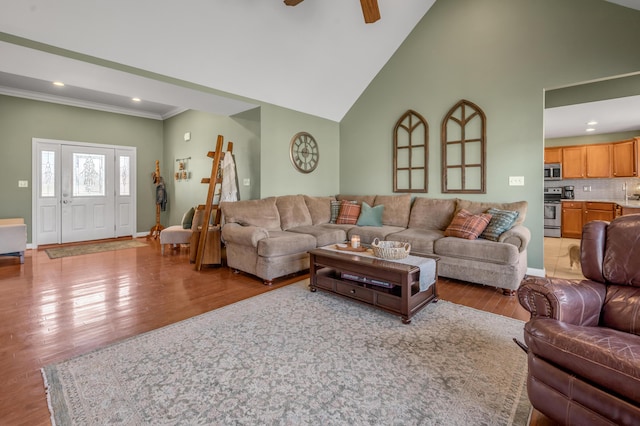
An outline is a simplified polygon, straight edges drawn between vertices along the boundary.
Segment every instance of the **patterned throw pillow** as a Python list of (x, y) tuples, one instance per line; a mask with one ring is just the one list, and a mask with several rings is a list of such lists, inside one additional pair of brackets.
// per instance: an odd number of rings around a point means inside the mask
[(329, 223), (335, 224), (340, 210), (341, 201), (333, 200), (331, 200), (330, 204), (331, 212), (330, 221)]
[(503, 210), (493, 208), (489, 208), (486, 213), (492, 215), (489, 224), (479, 237), (493, 241), (497, 241), (500, 235), (511, 228), (519, 215), (519, 212), (515, 211)]
[(455, 216), (445, 231), (444, 235), (468, 239), (470, 240), (477, 239), (478, 237), (488, 225), (492, 215), (486, 213), (475, 215), (464, 209), (461, 209)]
[(356, 225), (357, 221), (360, 214), (361, 206), (358, 204), (346, 201), (343, 201), (341, 204), (339, 214), (336, 220), (336, 224), (347, 224)]
[(382, 218), (384, 210), (384, 205), (381, 204), (374, 207), (369, 206), (366, 202), (362, 202), (361, 211), (357, 221), (357, 226), (367, 226), (382, 227), (383, 223)]

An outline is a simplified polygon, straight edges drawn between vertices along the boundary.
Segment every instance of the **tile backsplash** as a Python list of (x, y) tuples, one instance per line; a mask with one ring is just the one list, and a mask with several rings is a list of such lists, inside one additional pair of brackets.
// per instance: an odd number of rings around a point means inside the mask
[(557, 181), (545, 181), (545, 187), (561, 187), (572, 184), (575, 188), (575, 200), (625, 200), (625, 191), (622, 186), (626, 183), (628, 196), (633, 199), (633, 194), (640, 194), (640, 178), (627, 178), (601, 179), (568, 179)]

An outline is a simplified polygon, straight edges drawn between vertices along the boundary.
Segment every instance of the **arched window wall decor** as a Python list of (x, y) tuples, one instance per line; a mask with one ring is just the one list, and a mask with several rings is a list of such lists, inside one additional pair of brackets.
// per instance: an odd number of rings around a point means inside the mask
[(460, 100), (447, 114), (443, 119), (441, 131), (442, 163), (442, 193), (486, 193), (486, 117), (483, 111), (475, 104), (466, 100)]
[(412, 110), (408, 110), (397, 122), (394, 128), (393, 171), (393, 192), (416, 193), (428, 193), (428, 123), (420, 114)]

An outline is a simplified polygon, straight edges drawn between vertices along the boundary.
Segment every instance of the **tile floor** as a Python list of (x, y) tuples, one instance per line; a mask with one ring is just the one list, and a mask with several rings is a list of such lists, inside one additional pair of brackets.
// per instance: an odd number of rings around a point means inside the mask
[(580, 239), (562, 238), (552, 238), (546, 237), (544, 240), (544, 265), (547, 276), (554, 277), (572, 279), (584, 279), (579, 265), (574, 265), (572, 269), (570, 266), (569, 251), (569, 247), (573, 245), (580, 246)]

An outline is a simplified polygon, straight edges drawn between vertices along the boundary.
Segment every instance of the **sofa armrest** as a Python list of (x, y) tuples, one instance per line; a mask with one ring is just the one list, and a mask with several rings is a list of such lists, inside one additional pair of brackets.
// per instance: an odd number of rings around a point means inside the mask
[(535, 317), (545, 317), (580, 326), (597, 326), (606, 293), (606, 285), (590, 280), (575, 281), (557, 278), (527, 277), (523, 281), (517, 292), (520, 304)]
[(225, 242), (248, 246), (257, 247), (259, 241), (269, 237), (268, 231), (264, 228), (255, 226), (244, 226), (237, 223), (226, 223), (222, 229), (222, 237)]
[(530, 230), (526, 227), (522, 225), (516, 225), (499, 236), (498, 241), (511, 244), (517, 247), (519, 252), (522, 252), (526, 249), (531, 238), (531, 234)]

